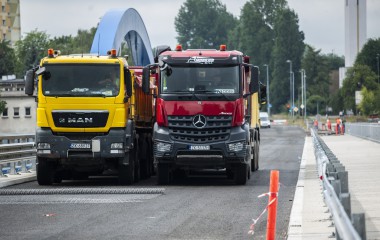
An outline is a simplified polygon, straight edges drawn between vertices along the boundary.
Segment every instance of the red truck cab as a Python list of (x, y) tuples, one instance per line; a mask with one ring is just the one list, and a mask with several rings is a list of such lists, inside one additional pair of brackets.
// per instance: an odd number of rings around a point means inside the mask
[(257, 93), (259, 88), (258, 75), (258, 69), (248, 63), (248, 58), (238, 51), (226, 51), (225, 45), (221, 45), (220, 50), (206, 49), (183, 50), (180, 45), (173, 51), (165, 49), (157, 54), (157, 63), (145, 67), (143, 71), (143, 89), (148, 89), (148, 79), (152, 72), (157, 73), (156, 118), (153, 133), (154, 161), (157, 168), (157, 178), (159, 184), (167, 184), (171, 181), (174, 172), (180, 170), (215, 169), (226, 169), (227, 176), (233, 178), (236, 184), (245, 184), (250, 175), (254, 156), (253, 151), (255, 142), (251, 135), (254, 134), (250, 125), (250, 98), (253, 93)]

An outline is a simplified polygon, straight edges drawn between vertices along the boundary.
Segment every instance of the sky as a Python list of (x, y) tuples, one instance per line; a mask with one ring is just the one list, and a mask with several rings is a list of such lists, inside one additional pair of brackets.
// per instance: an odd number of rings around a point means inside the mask
[[(174, 20), (181, 6), (186, 0), (72, 0), (67, 0), (63, 1), (53, 0), (20, 0), (21, 28), (22, 36), (29, 32), (36, 30), (45, 32), (51, 37), (57, 37), (65, 35), (70, 35), (75, 36), (79, 29), (86, 30), (96, 27), (103, 15), (110, 9), (122, 9), (135, 8), (141, 16), (145, 24), (151, 43), (152, 48), (159, 45), (168, 45), (174, 48), (177, 43), (176, 39), (177, 35), (174, 24)], [(298, 14), (300, 30), (304, 32), (305, 36), (305, 42), (317, 49), (321, 49), (323, 53), (332, 53), (344, 56), (344, 10), (345, 0), (288, 0), (288, 6)], [(380, 0), (367, 0), (367, 38), (380, 38)], [(227, 11), (234, 15), (239, 18), (241, 9), (248, 0), (221, 0), (222, 3), (226, 5)]]

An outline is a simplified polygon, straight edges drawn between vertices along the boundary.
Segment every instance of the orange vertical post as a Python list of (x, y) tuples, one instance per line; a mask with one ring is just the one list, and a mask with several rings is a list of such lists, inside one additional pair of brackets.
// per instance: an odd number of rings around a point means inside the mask
[(277, 170), (272, 170), (271, 173), (270, 177), (269, 204), (268, 209), (267, 230), (267, 240), (275, 240), (276, 230), (276, 219), (278, 198), (279, 171)]

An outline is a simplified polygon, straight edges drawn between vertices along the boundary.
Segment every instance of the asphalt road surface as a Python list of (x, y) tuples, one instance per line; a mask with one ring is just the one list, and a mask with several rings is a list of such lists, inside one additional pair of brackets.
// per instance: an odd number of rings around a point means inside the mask
[[(232, 181), (227, 179), (222, 172), (208, 172), (195, 176), (190, 177), (173, 185), (165, 186), (157, 186), (155, 176), (131, 186), (125, 187), (117, 186), (117, 180), (113, 178), (95, 178), (84, 181), (67, 181), (50, 187), (54, 189), (73, 188), (123, 188), (136, 189), (147, 188), (154, 189), (164, 188), (163, 193), (119, 194), (22, 195), (0, 196), (0, 239), (140, 239), (266, 239), (266, 214), (255, 224), (253, 236), (248, 234), (249, 227), (265, 208), (268, 202), (268, 197), (258, 198), (258, 195), (269, 192), (269, 179), (271, 170), (280, 170), (280, 187), (277, 214), (277, 224), (276, 239), (285, 239), (286, 236), (304, 142), (305, 133), (301, 128), (273, 125), (271, 129), (261, 129), (260, 166), (258, 171), (253, 173), (245, 186), (235, 186)], [(35, 182), (31, 182), (9, 187), (7, 189), (46, 189)]]

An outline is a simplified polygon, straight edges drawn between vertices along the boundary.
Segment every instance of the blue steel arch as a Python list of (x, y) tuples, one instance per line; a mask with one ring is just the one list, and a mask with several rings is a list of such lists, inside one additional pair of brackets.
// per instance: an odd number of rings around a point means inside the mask
[(105, 55), (109, 49), (116, 49), (119, 55), (121, 48), (122, 41), (126, 41), (132, 53), (133, 63), (136, 66), (144, 66), (154, 62), (150, 40), (143, 21), (138, 12), (132, 8), (126, 10), (114, 9), (108, 11), (102, 18), (99, 24), (93, 40), (92, 46), (90, 52), (93, 53), (98, 53), (101, 55)]

